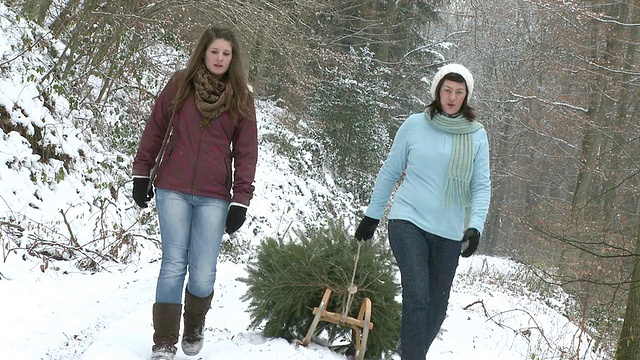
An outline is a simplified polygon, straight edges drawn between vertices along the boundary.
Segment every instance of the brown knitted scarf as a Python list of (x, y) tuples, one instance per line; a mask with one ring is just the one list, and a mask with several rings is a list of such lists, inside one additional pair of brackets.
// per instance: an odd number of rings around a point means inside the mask
[(198, 69), (194, 77), (195, 95), (195, 100), (196, 106), (199, 111), (204, 117), (200, 125), (201, 128), (209, 125), (219, 114), (228, 109), (228, 106), (233, 95), (233, 91), (232, 87), (218, 80), (208, 71), (203, 63)]

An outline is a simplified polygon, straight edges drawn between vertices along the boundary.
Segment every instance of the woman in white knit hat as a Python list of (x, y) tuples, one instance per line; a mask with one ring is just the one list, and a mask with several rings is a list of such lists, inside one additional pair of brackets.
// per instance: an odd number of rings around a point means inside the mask
[(483, 125), (476, 121), (474, 110), (468, 103), (473, 93), (474, 79), (468, 69), (459, 64), (448, 64), (437, 70), (431, 85), (431, 94), (434, 99), (425, 112), (414, 114), (408, 117), (398, 130), (388, 157), (379, 171), (368, 208), (355, 233), (356, 240), (367, 240), (372, 238), (397, 182), (404, 172), (405, 178), (394, 196), (388, 219), (388, 238), (401, 274), (402, 290), (402, 320), (399, 351), (403, 360), (424, 360), (428, 350), (435, 338), (445, 318), (451, 288), (460, 255), (468, 258), (477, 249), (489, 207), (491, 190), (488, 138)]

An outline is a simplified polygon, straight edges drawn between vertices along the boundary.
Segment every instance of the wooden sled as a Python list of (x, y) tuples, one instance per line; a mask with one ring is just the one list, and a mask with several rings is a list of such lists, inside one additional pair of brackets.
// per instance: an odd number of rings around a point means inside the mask
[(331, 293), (331, 289), (327, 288), (321, 301), (319, 306), (314, 308), (313, 313), (315, 315), (311, 325), (304, 339), (297, 343), (306, 347), (312, 340), (315, 334), (316, 328), (320, 321), (330, 322), (336, 324), (352, 328), (353, 338), (355, 343), (356, 351), (355, 359), (360, 360), (364, 360), (369, 332), (373, 327), (371, 320), (371, 314), (372, 304), (369, 298), (364, 298), (359, 311), (358, 319), (347, 316), (343, 323), (341, 314), (325, 311), (328, 304)]

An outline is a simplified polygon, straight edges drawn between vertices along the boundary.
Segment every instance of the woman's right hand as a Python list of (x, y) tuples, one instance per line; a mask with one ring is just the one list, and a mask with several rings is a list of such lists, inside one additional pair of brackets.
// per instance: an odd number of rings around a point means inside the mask
[(361, 221), (355, 232), (355, 238), (359, 241), (365, 241), (371, 239), (378, 225), (380, 220), (365, 216)]
[(137, 205), (143, 208), (148, 208), (148, 203), (154, 195), (153, 187), (149, 187), (150, 179), (145, 177), (135, 177), (133, 180), (133, 198)]

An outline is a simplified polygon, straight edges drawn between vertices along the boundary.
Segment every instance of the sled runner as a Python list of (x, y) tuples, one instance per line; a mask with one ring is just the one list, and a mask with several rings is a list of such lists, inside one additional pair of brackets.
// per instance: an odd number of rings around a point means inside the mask
[[(356, 350), (355, 360), (364, 360), (369, 332), (373, 327), (371, 320), (371, 314), (372, 304), (370, 299), (365, 297), (360, 307), (358, 317), (354, 318), (347, 315), (353, 296), (357, 291), (357, 287), (353, 285), (353, 279), (355, 276), (355, 271), (356, 267), (354, 265), (354, 277), (352, 277), (352, 283), (348, 290), (348, 301), (342, 314), (327, 311), (326, 309), (332, 292), (330, 288), (326, 289), (323, 297), (318, 307), (315, 307), (313, 311), (314, 318), (304, 339), (297, 343), (306, 347), (312, 340), (315, 335), (316, 329), (320, 321), (330, 322), (335, 324), (352, 328), (352, 335)], [(358, 254), (356, 257), (356, 266), (360, 251), (360, 243), (358, 243)]]
[(327, 288), (321, 301), (318, 307), (314, 307), (313, 314), (315, 315), (307, 334), (303, 340), (299, 341), (299, 344), (306, 346), (311, 342), (315, 334), (315, 331), (320, 321), (330, 322), (336, 324), (351, 327), (353, 332), (353, 338), (355, 343), (356, 351), (355, 359), (363, 360), (365, 354), (369, 331), (374, 327), (371, 321), (371, 310), (372, 304), (369, 298), (364, 298), (360, 308), (359, 313), (357, 318), (346, 316), (343, 321), (343, 316), (337, 313), (326, 311), (326, 307), (329, 301), (331, 293), (331, 289)]

